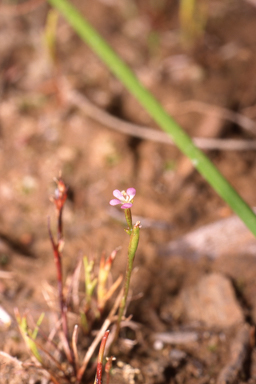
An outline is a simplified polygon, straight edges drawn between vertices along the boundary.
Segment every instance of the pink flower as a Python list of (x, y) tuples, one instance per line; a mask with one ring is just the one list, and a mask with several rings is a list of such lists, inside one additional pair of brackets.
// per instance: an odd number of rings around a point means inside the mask
[(120, 204), (122, 204), (121, 208), (123, 209), (127, 209), (132, 207), (133, 199), (136, 193), (136, 190), (133, 188), (128, 188), (126, 192), (124, 191), (114, 190), (113, 193), (114, 197), (116, 197), (116, 199), (112, 199), (110, 202), (110, 205), (114, 206)]

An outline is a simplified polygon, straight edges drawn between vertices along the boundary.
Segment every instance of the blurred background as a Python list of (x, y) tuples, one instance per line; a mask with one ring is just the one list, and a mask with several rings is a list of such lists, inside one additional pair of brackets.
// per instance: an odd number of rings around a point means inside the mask
[[(1, 282), (1, 295), (13, 305), (18, 302), (25, 307), (32, 297), (41, 295), (40, 279), (55, 281), (55, 273), (47, 230), (47, 216), (51, 217), (52, 227), (55, 223), (54, 206), (48, 201), (55, 188), (53, 179), (61, 173), (69, 188), (69, 198), (64, 214), (64, 228), (66, 241), (64, 263), (68, 271), (75, 267), (77, 254), (85, 253), (97, 257), (105, 250), (108, 254), (116, 247), (128, 241), (122, 227), (123, 216), (118, 209), (110, 208), (109, 203), (114, 189), (136, 188), (137, 192), (132, 213), (140, 218), (144, 227), (136, 264), (142, 267), (140, 282), (145, 281), (145, 287), (139, 286), (138, 291), (149, 291), (147, 283), (157, 259), (160, 267), (167, 266), (165, 272), (176, 271), (165, 288), (169, 294), (175, 295), (184, 281), (194, 281), (207, 270), (217, 267), (206, 260), (203, 251), (201, 265), (195, 265), (188, 257), (186, 263), (191, 263), (190, 276), (178, 249), (175, 267), (166, 255), (160, 257), (161, 247), (185, 234), (210, 223), (229, 217), (232, 212), (194, 169), (188, 160), (170, 142), (159, 142), (160, 130), (135, 100), (88, 47), (79, 38), (65, 20), (44, 1), (37, 0), (17, 1), (4, 0), (0, 4), (0, 251), (0, 261), (3, 271), (15, 273), (20, 277)], [(105, 0), (83, 1), (71, 1), (132, 69), (141, 81), (155, 96), (191, 137), (201, 138), (200, 146), (251, 207), (256, 205), (255, 185), (256, 167), (255, 149), (256, 123), (256, 7), (253, 0)], [(136, 136), (137, 125), (155, 131), (151, 141)], [(116, 274), (124, 268), (126, 251), (124, 246), (120, 259), (116, 261)], [(252, 240), (248, 233), (237, 229), (232, 238), (239, 239), (240, 235)], [(121, 133), (124, 122), (130, 124), (130, 134)], [(231, 269), (226, 259), (218, 268)], [(159, 309), (159, 291), (153, 305)], [(241, 261), (238, 257), (234, 270), (239, 270)], [(231, 245), (230, 253), (234, 252), (236, 245)], [(26, 279), (33, 274), (37, 279)], [(242, 147), (237, 148), (237, 140)]]

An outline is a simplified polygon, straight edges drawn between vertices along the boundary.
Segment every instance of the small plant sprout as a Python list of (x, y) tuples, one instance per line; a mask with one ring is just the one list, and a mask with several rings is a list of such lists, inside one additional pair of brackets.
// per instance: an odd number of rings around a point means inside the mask
[[(90, 331), (93, 323), (96, 319), (99, 320), (105, 308), (106, 303), (113, 295), (122, 282), (123, 276), (121, 275), (117, 278), (115, 282), (108, 288), (107, 283), (113, 262), (116, 256), (118, 248), (111, 253), (109, 257), (105, 258), (104, 253), (101, 258), (98, 272), (95, 278), (94, 263), (93, 259), (89, 261), (87, 256), (83, 256), (83, 260), (85, 279), (85, 302), (82, 309), (81, 314), (81, 319), (83, 328), (86, 334)], [(94, 292), (97, 291), (95, 298)]]
[(91, 306), (91, 301), (93, 293), (97, 283), (97, 278), (94, 278), (93, 275), (93, 268), (94, 264), (93, 260), (89, 261), (87, 256), (85, 256), (84, 255), (83, 260), (85, 275), (85, 282), (86, 302), (86, 306), (89, 307)]
[(126, 192), (124, 191), (114, 190), (113, 195), (117, 198), (110, 201), (110, 205), (115, 205), (122, 204), (121, 208), (124, 209), (125, 217), (129, 228), (125, 230), (130, 236), (130, 240), (128, 248), (128, 254), (126, 270), (123, 292), (123, 295), (120, 303), (117, 324), (116, 330), (115, 339), (116, 340), (119, 334), (120, 326), (121, 321), (125, 311), (127, 299), (128, 295), (133, 264), (138, 245), (139, 239), (140, 230), (141, 226), (139, 220), (133, 227), (132, 220), (132, 216), (131, 209), (136, 192), (135, 188), (128, 188)]
[[(92, 306), (92, 297), (96, 286), (98, 281), (98, 279), (94, 277), (94, 269), (93, 271), (94, 263), (93, 259), (89, 261), (88, 256), (84, 256), (83, 259), (84, 270), (85, 282), (85, 303), (80, 314), (81, 318), (81, 324), (85, 333), (89, 333), (93, 322), (95, 319), (100, 317), (100, 313), (96, 305)], [(89, 320), (88, 315), (89, 311), (91, 315)]]
[(98, 308), (100, 312), (103, 312), (105, 305), (107, 301), (113, 294), (117, 288), (118, 288), (122, 281), (123, 277), (121, 274), (108, 290), (107, 289), (106, 285), (107, 281), (111, 268), (113, 262), (116, 256), (117, 252), (119, 248), (116, 248), (110, 255), (106, 260), (103, 254), (100, 262), (100, 266), (98, 276), (97, 297), (98, 304)]
[(15, 311), (15, 316), (22, 336), (28, 348), (32, 353), (41, 365), (43, 362), (35, 341), (35, 340), (37, 336), (40, 324), (42, 323), (44, 317), (44, 313), (42, 313), (38, 320), (35, 328), (33, 332), (29, 329), (27, 321), (27, 317), (25, 313), (22, 317), (20, 314), (17, 308), (15, 308), (14, 313)]

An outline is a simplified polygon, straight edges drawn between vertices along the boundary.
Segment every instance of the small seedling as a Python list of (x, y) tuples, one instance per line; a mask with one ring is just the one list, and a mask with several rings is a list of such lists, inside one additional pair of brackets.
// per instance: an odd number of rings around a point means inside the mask
[[(131, 209), (136, 192), (134, 188), (129, 188), (126, 192), (114, 191), (115, 199), (110, 201), (111, 205), (122, 204), (128, 226), (125, 231), (130, 237), (128, 252), (127, 265), (124, 286), (116, 298), (113, 306), (107, 318), (103, 319), (107, 302), (114, 294), (122, 282), (122, 276), (120, 276), (109, 286), (108, 281), (112, 266), (119, 249), (115, 249), (107, 258), (102, 254), (98, 270), (95, 266), (95, 262), (85, 255), (78, 263), (72, 277), (65, 282), (63, 276), (62, 260), (64, 248), (63, 223), (63, 211), (68, 195), (68, 189), (61, 177), (55, 179), (57, 186), (51, 200), (55, 205), (57, 217), (56, 235), (54, 237), (48, 218), (48, 228), (57, 274), (57, 286), (59, 309), (59, 319), (56, 323), (56, 329), (52, 330), (50, 336), (46, 336), (40, 327), (44, 317), (42, 313), (33, 331), (29, 327), (26, 312), (22, 317), (17, 308), (15, 312), (18, 325), (22, 336), (28, 348), (39, 364), (34, 367), (40, 367), (48, 372), (51, 380), (54, 384), (81, 384), (87, 367), (95, 353), (97, 346), (101, 342), (98, 356), (95, 383), (102, 384), (103, 364), (103, 356), (107, 340), (112, 324), (117, 324), (113, 329), (112, 340), (116, 340), (119, 334), (120, 324), (125, 313), (133, 263), (139, 240), (140, 222), (133, 225)], [(80, 359), (81, 353), (79, 349), (79, 333), (87, 339), (88, 348), (82, 361)], [(78, 281), (82, 263), (84, 268), (85, 291), (82, 298), (78, 290)], [(70, 311), (80, 320), (80, 326), (76, 323), (71, 334), (68, 320)], [(107, 383), (109, 383), (113, 357), (110, 357), (105, 368)], [(99, 322), (103, 323), (94, 341), (92, 337), (93, 326)], [(39, 342), (39, 337), (46, 343)]]
[(15, 312), (16, 320), (17, 320), (20, 331), (27, 346), (38, 361), (38, 362), (42, 364), (43, 362), (36, 344), (35, 340), (37, 336), (40, 324), (42, 323), (44, 317), (44, 313), (42, 313), (37, 322), (37, 324), (33, 332), (28, 328), (27, 317), (25, 313), (22, 317), (20, 314), (17, 308), (16, 308), (14, 312)]
[(119, 248), (116, 248), (110, 255), (106, 260), (104, 256), (101, 257), (101, 258), (98, 276), (97, 299), (98, 304), (98, 308), (102, 313), (106, 304), (106, 303), (116, 290), (119, 286), (121, 283), (123, 278), (121, 274), (108, 290), (106, 286), (110, 271), (111, 271), (111, 267), (114, 260), (116, 258), (117, 252)]

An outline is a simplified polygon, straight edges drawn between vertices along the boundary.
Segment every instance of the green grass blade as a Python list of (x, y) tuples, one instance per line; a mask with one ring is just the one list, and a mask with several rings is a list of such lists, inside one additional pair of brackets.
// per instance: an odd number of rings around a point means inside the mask
[(91, 48), (102, 60), (108, 67), (147, 111), (151, 117), (155, 120), (163, 130), (169, 134), (179, 149), (191, 160), (193, 164), (201, 174), (215, 190), (230, 206), (244, 222), (256, 237), (256, 217), (251, 209), (222, 175), (202, 151), (197, 148), (193, 143), (191, 139), (174, 120), (168, 114), (150, 92), (147, 91), (129, 68), (117, 55), (97, 32), (84, 18), (75, 7), (70, 4), (67, 0), (47, 0), (50, 4), (60, 11), (77, 33)]
[(39, 329), (40, 326), (44, 318), (45, 314), (46, 313), (42, 313), (39, 318), (36, 324), (36, 326), (34, 330), (31, 335), (31, 337), (34, 341), (36, 339)]

